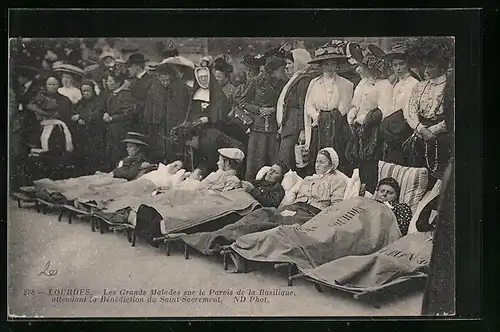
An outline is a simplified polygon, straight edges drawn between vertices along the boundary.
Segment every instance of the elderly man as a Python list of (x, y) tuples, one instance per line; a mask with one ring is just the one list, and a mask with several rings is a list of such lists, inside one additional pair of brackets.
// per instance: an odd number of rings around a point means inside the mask
[(145, 66), (146, 60), (143, 54), (137, 53), (133, 53), (127, 61), (128, 73), (132, 79), (129, 89), (130, 87), (131, 94), (134, 99), (136, 104), (137, 118), (136, 126), (135, 130), (141, 132), (146, 132), (147, 125), (144, 121), (144, 116), (145, 104), (150, 90), (155, 78), (145, 70)]

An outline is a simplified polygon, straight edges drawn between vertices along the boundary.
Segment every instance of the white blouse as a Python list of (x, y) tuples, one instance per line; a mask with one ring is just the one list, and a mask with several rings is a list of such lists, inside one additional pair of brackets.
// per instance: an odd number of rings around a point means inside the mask
[(337, 81), (339, 77), (336, 75), (330, 78), (326, 78), (323, 74), (320, 78), (311, 81), (306, 94), (305, 105), (305, 111), (313, 120), (317, 120), (320, 110), (327, 110), (338, 109), (342, 114), (346, 114), (348, 110), (348, 105), (343, 104), (341, 101), (341, 97)]
[(392, 106), (391, 111), (389, 115), (399, 110), (403, 110), (404, 116), (406, 120), (408, 117), (408, 105), (411, 94), (414, 87), (419, 81), (413, 77), (408, 73), (405, 78), (401, 79), (395, 84), (393, 92)]
[(75, 104), (83, 98), (81, 92), (78, 88), (74, 87), (69, 88), (65, 87), (62, 87), (58, 89), (58, 91), (61, 95), (65, 96), (70, 99), (70, 101), (74, 104)]
[[(410, 127), (418, 131), (425, 127), (419, 122), (419, 115), (427, 119), (432, 119), (439, 118), (444, 112), (443, 106), (444, 94), (444, 90), (446, 83), (446, 76), (443, 75), (435, 79), (423, 81), (416, 84), (412, 92), (408, 105), (408, 116), (407, 121)], [(442, 133), (447, 131), (445, 120), (441, 120), (440, 122), (427, 128), (434, 134)]]
[(388, 80), (376, 80), (363, 78), (356, 87), (352, 103), (353, 108), (349, 111), (348, 118), (348, 123), (355, 123), (353, 122), (363, 123), (368, 112), (378, 107), (382, 112), (384, 118), (391, 114), (392, 106), (393, 87)]
[(328, 78), (323, 75), (313, 79), (310, 83), (306, 95), (304, 105), (304, 114), (305, 136), (306, 146), (310, 145), (313, 124), (317, 122), (321, 110), (329, 110), (338, 109), (341, 114), (343, 115), (347, 114), (352, 101), (353, 91), (353, 83), (346, 79), (336, 74), (332, 78)]

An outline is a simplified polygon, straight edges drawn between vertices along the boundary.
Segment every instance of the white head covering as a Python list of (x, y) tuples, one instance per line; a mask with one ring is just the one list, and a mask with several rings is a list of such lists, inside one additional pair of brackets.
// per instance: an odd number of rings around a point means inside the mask
[(308, 62), (312, 60), (312, 58), (310, 54), (307, 50), (298, 48), (300, 49), (295, 49), (291, 51), (294, 62), (294, 71), (296, 72), (299, 70), (305, 69), (305, 68), (308, 64)]
[(300, 74), (307, 68), (309, 60), (311, 62), (311, 55), (307, 50), (303, 49), (295, 49), (291, 51), (294, 62), (294, 74), (287, 83), (282, 90), (278, 99), (276, 117), (280, 131), (281, 129), (283, 114), (284, 100), (287, 93), (291, 86), (295, 81)]
[(326, 173), (332, 173), (330, 172), (336, 171), (339, 164), (339, 158), (337, 153), (333, 148), (327, 147), (329, 148), (324, 148), (319, 151), (318, 154), (322, 153), (323, 152), (327, 152), (330, 157), (330, 159), (332, 162), (332, 166), (330, 171)]

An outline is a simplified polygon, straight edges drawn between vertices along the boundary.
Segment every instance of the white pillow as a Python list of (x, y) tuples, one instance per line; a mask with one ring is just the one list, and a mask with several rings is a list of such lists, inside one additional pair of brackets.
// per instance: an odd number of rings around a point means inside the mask
[(297, 194), (302, 184), (303, 180), (295, 171), (290, 171), (285, 174), (282, 183), (283, 188), (285, 189), (285, 196), (280, 204), (282, 206), (293, 204), (295, 200)]
[(355, 169), (351, 178), (350, 178), (345, 175), (347, 179), (346, 188), (343, 199), (345, 200), (351, 198), (360, 196), (359, 195), (359, 194), (361, 186), (361, 181), (359, 175), (359, 170)]
[(270, 166), (263, 166), (258, 172), (256, 176), (256, 180), (262, 180), (265, 176), (267, 173), (271, 168)]

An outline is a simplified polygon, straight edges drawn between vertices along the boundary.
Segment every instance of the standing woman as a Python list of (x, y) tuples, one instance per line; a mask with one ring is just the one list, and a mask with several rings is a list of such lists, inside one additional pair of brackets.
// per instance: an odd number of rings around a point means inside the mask
[(222, 56), (215, 59), (213, 65), (213, 70), (215, 78), (225, 94), (232, 106), (233, 103), (233, 99), (236, 88), (231, 82), (230, 78), (233, 71), (233, 65), (229, 64), (226, 56)]
[[(52, 76), (46, 80), (46, 86), (44, 90), (39, 91), (35, 97), (29, 103), (26, 108), (35, 114), (39, 122), (42, 129), (41, 134), (39, 137), (39, 142), (41, 146), (41, 152), (54, 151), (61, 152), (59, 151), (73, 152), (73, 146), (72, 133), (68, 127), (71, 122), (71, 117), (73, 114), (73, 106), (70, 100), (65, 96), (61, 95), (58, 91), (60, 83), (56, 77)], [(49, 147), (49, 142), (54, 132), (56, 139), (50, 142), (56, 143)]]
[(286, 61), (286, 73), (289, 78), (288, 82), (283, 89), (278, 99), (276, 117), (278, 125), (278, 132), (281, 137), (278, 159), (290, 169), (296, 170), (295, 149), (295, 145), (299, 142), (305, 141), (304, 122), (304, 106), (305, 98), (309, 84), (313, 76), (311, 72), (307, 70), (307, 64), (311, 60), (311, 56), (307, 50), (303, 49), (294, 49), (288, 55)]
[(176, 153), (182, 153), (181, 147), (176, 146), (172, 140), (168, 139), (171, 129), (183, 122), (186, 116), (189, 99), (188, 87), (181, 80), (176, 70), (168, 64), (158, 65), (155, 71), (158, 79), (153, 81), (144, 104), (144, 120), (147, 130), (149, 138), (151, 158), (154, 163), (158, 162), (169, 163), (177, 159)]
[(449, 50), (453, 48), (448, 40), (434, 41), (439, 43), (423, 54), (424, 72), (427, 79), (416, 84), (412, 92), (408, 108), (408, 123), (415, 132), (410, 141), (412, 154), (410, 161), (410, 166), (419, 167), (427, 167), (434, 179), (442, 179), (451, 154), (452, 142), (449, 132), (455, 129), (445, 120), (453, 117), (447, 113), (453, 108), (444, 108), (445, 93), (452, 93), (446, 87), (449, 83), (446, 75), (451, 55)]
[[(349, 175), (350, 168), (346, 161), (344, 152), (349, 131), (346, 116), (351, 104), (354, 86), (353, 83), (337, 74), (339, 67), (338, 61), (347, 61), (347, 44), (340, 41), (333, 41), (315, 50), (315, 58), (309, 63), (321, 65), (322, 75), (310, 81), (310, 83), (306, 94), (304, 110), (305, 140), (306, 145), (309, 149), (309, 155), (308, 160), (313, 161), (320, 150), (326, 147), (332, 147), (339, 152), (339, 170)], [(310, 162), (307, 171), (313, 173), (314, 162)]]
[(366, 185), (366, 189), (372, 193), (376, 188), (378, 175), (378, 162), (382, 156), (382, 142), (379, 127), (382, 120), (391, 111), (392, 93), (393, 88), (388, 80), (383, 77), (384, 69), (384, 62), (383, 58), (375, 56), (368, 46), (363, 56), (361, 49), (357, 44), (350, 43), (350, 52), (358, 64), (357, 71), (362, 78), (356, 87), (352, 103), (352, 107), (349, 112), (347, 118), (351, 133), (345, 152), (346, 157), (355, 167), (359, 167), (361, 182)]
[(249, 80), (243, 89), (238, 105), (252, 114), (253, 122), (250, 128), (249, 138), (247, 151), (246, 180), (253, 180), (261, 167), (274, 164), (279, 148), (276, 135), (277, 135), (278, 127), (276, 119), (276, 106), (279, 95), (285, 84), (286, 80), (284, 71), (286, 63), (282, 58), (273, 57), (266, 60), (265, 71), (261, 73), (257, 76)]
[(117, 165), (120, 159), (123, 154), (120, 142), (124, 139), (131, 126), (131, 121), (135, 114), (135, 105), (129, 89), (124, 86), (124, 78), (110, 71), (107, 80), (107, 86), (109, 90), (109, 94), (106, 101), (105, 110), (102, 118), (105, 124), (106, 153), (110, 161), (109, 168), (107, 171), (113, 170)]
[(75, 110), (75, 115), (72, 116), (72, 120), (77, 124), (79, 135), (85, 139), (81, 145), (81, 152), (83, 159), (83, 164), (86, 169), (86, 174), (93, 174), (95, 171), (100, 170), (105, 166), (103, 162), (107, 157), (104, 153), (104, 126), (103, 117), (105, 100), (99, 96), (96, 95), (94, 82), (87, 80), (82, 82), (81, 86), (81, 90), (83, 98), (77, 103)]
[(412, 131), (407, 122), (408, 106), (409, 100), (413, 89), (418, 82), (414, 75), (410, 71), (408, 63), (408, 55), (405, 47), (397, 43), (385, 57), (389, 63), (395, 75), (395, 82), (390, 112), (384, 118), (380, 126), (380, 130), (382, 135), (383, 145), (382, 160), (388, 162), (403, 165), (407, 165), (403, 152), (403, 143), (411, 136)]

